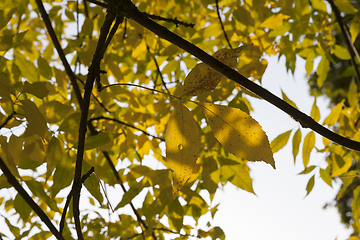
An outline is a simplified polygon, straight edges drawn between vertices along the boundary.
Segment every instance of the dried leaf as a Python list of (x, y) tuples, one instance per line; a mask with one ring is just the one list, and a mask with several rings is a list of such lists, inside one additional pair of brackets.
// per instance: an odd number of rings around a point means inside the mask
[(209, 103), (198, 103), (204, 113), (213, 132), (218, 141), (223, 145), (224, 149), (238, 157), (244, 158), (250, 161), (263, 161), (269, 164), (275, 168), (275, 163), (268, 139), (261, 127), (253, 118), (244, 112), (238, 109)]
[(180, 189), (191, 175), (199, 154), (200, 137), (199, 128), (190, 111), (180, 103), (171, 114), (167, 127), (165, 136), (166, 154), (168, 165), (173, 171), (173, 192), (174, 196)]
[[(184, 83), (184, 96), (196, 96), (206, 91), (211, 91), (215, 89), (221, 79), (226, 79), (226, 77), (221, 74), (204, 63), (198, 63), (190, 72), (187, 76)], [(236, 67), (237, 63), (237, 59), (244, 47), (250, 46), (248, 45), (244, 45), (235, 49), (221, 49), (216, 52), (213, 56), (215, 58), (228, 66), (232, 68)]]

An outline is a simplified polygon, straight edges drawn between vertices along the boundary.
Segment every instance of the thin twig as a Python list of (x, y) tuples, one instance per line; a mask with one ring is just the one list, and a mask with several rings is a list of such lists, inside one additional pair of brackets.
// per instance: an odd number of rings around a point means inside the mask
[(13, 117), (16, 113), (14, 112), (12, 112), (5, 120), (0, 126), (0, 130), (1, 129), (6, 126), (6, 125)]
[(360, 89), (360, 74), (357, 66), (355, 60), (354, 56), (355, 54), (357, 58), (360, 63), (360, 57), (358, 52), (351, 39), (351, 37), (346, 25), (343, 23), (342, 18), (338, 9), (334, 3), (333, 0), (327, 0), (330, 4), (333, 11), (338, 22), (343, 36), (344, 36), (344, 40), (346, 44), (348, 50), (350, 54), (350, 61), (352, 65), (355, 72), (355, 76), (358, 86), (359, 91)]
[[(62, 235), (61, 237), (63, 230), (65, 221), (67, 210), (69, 206), (72, 197), (74, 192), (72, 188), (68, 195), (63, 210), (62, 216), (60, 222), (60, 227), (58, 237), (59, 240), (62, 240)], [(95, 167), (91, 167), (89, 171), (85, 174), (83, 175), (81, 179), (81, 183), (83, 184), (87, 178), (89, 178), (91, 174), (95, 171), (94, 168)]]
[(18, 193), (30, 207), (40, 218), (42, 221), (49, 229), (56, 238), (59, 239), (59, 233), (55, 226), (53, 225), (51, 221), (48, 217), (43, 211), (34, 201), (28, 194), (25, 190), (19, 183), (6, 165), (2, 158), (0, 156), (0, 168), (7, 179), (8, 182), (15, 188)]
[(184, 26), (186, 27), (190, 27), (192, 28), (196, 25), (192, 23), (187, 23), (177, 20), (176, 16), (174, 19), (170, 18), (166, 18), (159, 16), (151, 14), (145, 12), (141, 12), (150, 18), (154, 20), (158, 20), (163, 21), (174, 23), (176, 26), (177, 28), (179, 24)]
[(347, 148), (360, 151), (360, 142), (354, 141), (335, 133), (316, 122), (309, 116), (293, 107), (281, 99), (262, 87), (251, 81), (226, 65), (219, 61), (191, 43), (173, 33), (166, 28), (156, 23), (144, 15), (137, 9), (135, 5), (133, 5), (127, 9), (124, 13), (127, 17), (133, 19), (141, 25), (158, 35), (158, 36), (167, 40), (193, 55), (211, 67), (250, 91), (277, 107), (291, 116), (305, 128), (309, 128), (328, 139)]
[(228, 42), (229, 47), (232, 49), (232, 47), (229, 40), (225, 30), (224, 27), (221, 17), (220, 13), (219, 8), (218, 0), (215, 0), (216, 4), (216, 9), (219, 21), (220, 21), (221, 27), (227, 42)]
[(124, 125), (137, 130), (140, 131), (144, 134), (160, 140), (163, 141), (165, 141), (166, 140), (160, 137), (155, 136), (137, 127), (127, 123), (121, 121), (116, 119), (102, 116), (98, 117), (91, 118), (87, 121), (93, 122), (91, 121), (102, 120), (106, 120), (116, 122), (120, 124)]

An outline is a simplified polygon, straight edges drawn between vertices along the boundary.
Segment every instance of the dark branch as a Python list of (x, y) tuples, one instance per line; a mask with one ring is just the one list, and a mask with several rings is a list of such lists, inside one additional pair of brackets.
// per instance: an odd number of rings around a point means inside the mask
[(159, 16), (151, 14), (145, 13), (147, 12), (141, 12), (150, 18), (154, 20), (158, 20), (163, 21), (174, 23), (176, 26), (177, 28), (179, 24), (184, 26), (186, 27), (190, 27), (192, 28), (196, 25), (192, 23), (187, 23), (177, 20), (176, 16), (174, 19), (170, 18), (166, 18)]
[(6, 126), (6, 125), (13, 117), (16, 113), (14, 112), (12, 112), (5, 120), (0, 126), (0, 130), (1, 129)]
[[(73, 197), (73, 190), (72, 188), (70, 192), (67, 197), (67, 198), (63, 211), (60, 223), (60, 227), (58, 237), (59, 240), (62, 240), (62, 236), (61, 236), (63, 231), (65, 220), (66, 215), (67, 211), (68, 208), (72, 197)], [(84, 183), (86, 179), (90, 177), (90, 176), (94, 171), (94, 167), (92, 167), (87, 173), (82, 176), (81, 181), (82, 185)]]
[(134, 20), (160, 37), (165, 39), (174, 44), (193, 55), (211, 67), (237, 83), (275, 106), (290, 115), (304, 127), (306, 128), (310, 128), (321, 135), (330, 140), (343, 146), (360, 152), (360, 142), (354, 141), (335, 133), (314, 121), (311, 117), (293, 107), (267, 90), (246, 78), (237, 72), (208, 54), (201, 49), (173, 33), (166, 28), (156, 23), (144, 15), (133, 5), (132, 8), (123, 13), (128, 17)]
[(327, 0), (330, 4), (333, 11), (338, 22), (343, 36), (344, 36), (344, 40), (346, 44), (348, 50), (350, 54), (350, 61), (354, 69), (355, 73), (355, 75), (359, 90), (360, 90), (360, 74), (357, 66), (355, 60), (354, 56), (355, 54), (357, 58), (360, 63), (360, 57), (358, 52), (356, 48), (352, 42), (351, 37), (346, 25), (343, 23), (342, 18), (338, 9), (334, 3), (333, 0)]
[(90, 102), (93, 86), (95, 79), (99, 77), (100, 63), (106, 48), (107, 37), (115, 17), (108, 13), (101, 29), (100, 35), (92, 62), (87, 77), (84, 88), (85, 91), (84, 96), (80, 121), (79, 130), (78, 145), (78, 149), (75, 168), (75, 172), (73, 186), (73, 210), (75, 222), (75, 227), (78, 235), (78, 239), (83, 240), (83, 236), (81, 230), (81, 224), (79, 216), (80, 215), (79, 206), (80, 195), (81, 187), (81, 175), (83, 158), (85, 143), (85, 139), (87, 127), (87, 120)]
[(6, 165), (2, 158), (0, 156), (0, 168), (10, 184), (15, 188), (18, 193), (31, 208), (40, 218), (42, 221), (49, 229), (52, 233), (57, 239), (62, 239), (60, 238), (59, 237), (59, 233), (55, 226), (53, 225), (51, 221), (48, 217), (43, 211), (34, 201), (28, 194), (25, 190), (19, 183)]
[(39, 9), (42, 18), (48, 31), (55, 48), (56, 49), (63, 64), (66, 72), (69, 77), (70, 81), (72, 85), (78, 102), (81, 109), (82, 103), (82, 98), (80, 90), (77, 84), (76, 83), (76, 79), (75, 75), (71, 69), (71, 68), (67, 60), (54, 30), (51, 24), (51, 22), (47, 13), (41, 0), (36, 0), (37, 5)]
[(229, 40), (225, 30), (224, 27), (221, 17), (220, 13), (219, 8), (218, 0), (215, 0), (216, 4), (216, 9), (219, 21), (220, 21), (221, 27), (225, 37), (227, 41), (230, 48), (232, 49), (232, 47)]
[(142, 132), (144, 134), (160, 140), (163, 141), (165, 141), (165, 139), (158, 137), (148, 133), (145, 131), (132, 125), (121, 121), (113, 118), (105, 117), (94, 117), (96, 118), (92, 118), (87, 121), (93, 122), (91, 121), (102, 120), (106, 120), (113, 121), (118, 123), (129, 127), (137, 130)]

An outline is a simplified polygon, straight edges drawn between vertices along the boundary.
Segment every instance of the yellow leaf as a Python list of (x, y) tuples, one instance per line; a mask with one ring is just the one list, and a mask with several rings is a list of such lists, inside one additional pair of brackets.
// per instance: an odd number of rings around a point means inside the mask
[(171, 115), (168, 123), (165, 135), (166, 152), (166, 156), (169, 168), (173, 169), (173, 192), (174, 196), (180, 189), (191, 175), (199, 154), (200, 137), (199, 128), (190, 111), (180, 103), (174, 110)]
[(249, 115), (239, 109), (208, 103), (199, 103), (199, 105), (202, 109), (215, 136), (222, 145), (223, 145), (224, 149), (238, 157), (242, 157), (250, 161), (263, 161), (270, 164), (275, 169), (275, 164), (269, 142), (267, 137), (261, 126)]
[(283, 21), (291, 17), (280, 13), (276, 15), (273, 15), (268, 18), (262, 23), (261, 23), (260, 27), (265, 27), (270, 29), (274, 29), (278, 27), (284, 25)]
[[(215, 89), (221, 79), (226, 79), (226, 77), (221, 74), (204, 63), (198, 63), (190, 72), (187, 76), (184, 82), (184, 96), (196, 96), (206, 91), (211, 91)], [(215, 58), (228, 66), (232, 68), (236, 67), (237, 63), (237, 59), (244, 47), (250, 46), (248, 45), (244, 45), (235, 49), (221, 49), (216, 52), (213, 56)]]

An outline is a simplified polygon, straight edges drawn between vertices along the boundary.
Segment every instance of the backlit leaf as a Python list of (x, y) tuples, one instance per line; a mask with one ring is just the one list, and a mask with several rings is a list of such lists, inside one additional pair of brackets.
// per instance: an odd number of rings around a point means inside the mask
[(313, 103), (310, 115), (317, 123), (320, 119), (320, 113), (319, 109), (316, 104), (316, 97), (314, 100), (314, 103)]
[(219, 142), (223, 145), (224, 149), (238, 157), (244, 158), (250, 161), (263, 161), (270, 164), (271, 166), (275, 168), (275, 164), (269, 142), (267, 137), (261, 126), (250, 116), (244, 112), (238, 109), (209, 103), (198, 103), (204, 113), (211, 128)]
[(192, 173), (194, 167), (199, 154), (200, 137), (199, 128), (190, 111), (185, 106), (180, 103), (175, 108), (171, 114), (168, 123), (165, 134), (166, 154), (166, 158), (169, 168), (173, 170), (173, 194), (175, 195), (185, 183)]
[(29, 82), (35, 82), (39, 80), (39, 74), (36, 67), (35, 68), (34, 64), (29, 61), (18, 51), (14, 51), (14, 57), (15, 63), (19, 68), (24, 78), (28, 79)]
[(324, 181), (326, 183), (331, 187), (332, 187), (332, 179), (330, 173), (331, 168), (329, 167), (328, 167), (325, 169), (320, 168), (319, 173), (320, 171), (320, 176)]
[(295, 103), (289, 99), (285, 93), (281, 90), (282, 94), (282, 96), (283, 100), (295, 108), (298, 109)]
[(322, 56), (321, 60), (317, 68), (317, 70), (316, 72), (318, 76), (317, 81), (318, 86), (321, 87), (326, 79), (329, 69), (330, 63), (326, 56)]
[(305, 136), (303, 145), (303, 149), (302, 154), (304, 167), (307, 167), (310, 158), (310, 154), (313, 149), (315, 145), (315, 135), (313, 131), (311, 131)]
[(342, 60), (347, 60), (351, 58), (349, 57), (351, 57), (349, 52), (347, 48), (344, 47), (339, 45), (335, 45), (333, 49), (333, 54), (334, 52), (335, 56)]
[(284, 24), (283, 21), (290, 18), (290, 16), (285, 15), (281, 13), (278, 13), (280, 14), (272, 15), (268, 18), (262, 23), (261, 23), (260, 27), (268, 28), (270, 29), (274, 29)]
[(27, 99), (19, 101), (22, 103), (22, 108), (24, 109), (26, 120), (27, 118), (28, 124), (27, 128), (29, 129), (41, 137), (44, 137), (48, 130), (46, 120), (37, 107), (33, 102)]
[(340, 116), (341, 111), (345, 100), (343, 100), (334, 107), (328, 116), (324, 121), (323, 124), (330, 126), (333, 126), (338, 120)]
[(357, 85), (354, 78), (353, 80), (352, 78), (351, 84), (350, 82), (349, 90), (347, 95), (347, 99), (350, 106), (350, 107), (354, 107), (354, 108), (358, 106), (359, 100), (359, 94)]
[[(226, 79), (226, 77), (221, 74), (204, 63), (198, 63), (190, 72), (187, 76), (184, 82), (184, 96), (196, 96), (206, 91), (211, 91), (215, 89), (221, 79)], [(250, 46), (248, 45), (244, 45), (234, 49), (221, 49), (214, 53), (213, 57), (232, 68), (236, 67), (237, 63), (237, 59), (244, 47)]]
[(283, 133), (278, 136), (270, 143), (270, 147), (271, 147), (273, 153), (277, 152), (278, 151), (284, 147), (287, 143), (289, 139), (290, 135), (292, 131), (293, 130), (289, 130), (289, 131)]
[(298, 155), (300, 143), (301, 141), (301, 132), (300, 127), (295, 133), (293, 137), (292, 144), (292, 152), (294, 159), (294, 163), (295, 163), (297, 155)]

